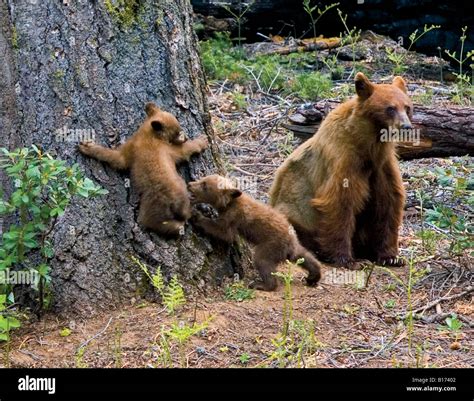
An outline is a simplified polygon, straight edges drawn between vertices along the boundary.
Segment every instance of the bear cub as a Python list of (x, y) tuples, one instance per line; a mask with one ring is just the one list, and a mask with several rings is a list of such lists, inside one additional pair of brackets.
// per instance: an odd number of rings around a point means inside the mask
[(184, 161), (189, 161), (191, 155), (199, 153), (208, 147), (208, 139), (203, 135), (191, 141), (187, 139), (175, 117), (152, 103), (147, 103), (145, 109), (147, 116), (145, 120), (132, 137), (116, 149), (110, 149), (92, 142), (82, 142), (79, 146), (80, 153), (110, 164), (114, 169), (123, 170), (130, 169), (132, 184), (140, 196), (140, 203), (138, 220), (139, 224), (164, 236), (176, 236), (184, 234), (184, 224), (191, 216), (191, 208), (185, 181), (177, 172), (176, 165)]
[(275, 210), (243, 193), (233, 185), (231, 181), (221, 176), (212, 175), (194, 182), (190, 182), (188, 186), (192, 204), (205, 203), (209, 204), (217, 210), (219, 216), (215, 219), (210, 219), (198, 212), (193, 215), (192, 222), (208, 234), (218, 239), (231, 243), (239, 235), (255, 246), (253, 260), (254, 266), (258, 269), (263, 283), (258, 283), (252, 286), (258, 290), (273, 291), (277, 286), (277, 279), (271, 274), (276, 271), (278, 265), (286, 260), (295, 261), (299, 258), (305, 258), (302, 267), (308, 271), (307, 284), (314, 285), (319, 281), (321, 274), (321, 266), (314, 256), (299, 243), (295, 231), (284, 216)]

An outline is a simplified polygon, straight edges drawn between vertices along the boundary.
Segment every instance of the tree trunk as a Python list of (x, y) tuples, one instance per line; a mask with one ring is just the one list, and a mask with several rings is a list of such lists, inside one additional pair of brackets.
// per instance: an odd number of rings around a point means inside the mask
[[(165, 275), (179, 274), (185, 283), (200, 288), (235, 272), (240, 254), (236, 249), (213, 244), (187, 227), (185, 236), (178, 240), (165, 240), (140, 228), (136, 223), (137, 199), (128, 186), (128, 174), (120, 174), (104, 164), (81, 156), (77, 150), (77, 142), (58, 142), (55, 134), (58, 129), (93, 129), (96, 141), (111, 148), (126, 140), (144, 119), (144, 103), (150, 101), (175, 114), (191, 138), (205, 132), (212, 144), (213, 136), (205, 96), (205, 84), (197, 50), (197, 42), (192, 27), (190, 0), (82, 0), (2, 0), (0, 7), (0, 49), (2, 60), (0, 64), (0, 144), (11, 149), (18, 146), (36, 144), (52, 154), (71, 163), (79, 163), (85, 174), (110, 191), (108, 195), (88, 200), (75, 199), (52, 233), (55, 255), (51, 262), (54, 306), (57, 312), (88, 314), (113, 307), (141, 293), (143, 276), (129, 258), (134, 254), (154, 268), (160, 266)], [(187, 180), (222, 170), (213, 144), (211, 149), (180, 170)]]
[[(398, 153), (401, 159), (408, 160), (419, 158), (474, 155), (474, 115), (471, 108), (456, 107), (442, 108), (438, 106), (430, 106), (414, 105), (413, 127), (420, 130), (420, 142), (417, 146), (409, 142), (400, 142), (398, 146)], [(313, 135), (319, 127), (319, 121), (339, 104), (337, 102), (329, 101), (316, 102), (307, 113), (307, 117), (304, 110), (290, 117), (291, 124), (281, 124), (286, 128), (292, 130), (296, 135), (306, 139)]]

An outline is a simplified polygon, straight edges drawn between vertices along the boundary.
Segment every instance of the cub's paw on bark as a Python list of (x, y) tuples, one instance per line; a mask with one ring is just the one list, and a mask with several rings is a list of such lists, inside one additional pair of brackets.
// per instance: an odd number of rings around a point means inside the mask
[(91, 155), (94, 151), (97, 148), (101, 146), (97, 144), (93, 141), (82, 141), (78, 146), (80, 152), (86, 155)]

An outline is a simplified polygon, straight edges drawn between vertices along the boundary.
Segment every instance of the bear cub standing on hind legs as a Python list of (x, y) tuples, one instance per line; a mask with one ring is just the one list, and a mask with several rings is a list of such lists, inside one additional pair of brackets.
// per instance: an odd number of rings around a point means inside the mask
[(176, 164), (190, 159), (191, 155), (202, 152), (208, 145), (208, 139), (203, 135), (193, 140), (188, 140), (182, 131), (176, 118), (171, 114), (160, 109), (154, 103), (147, 103), (145, 107), (147, 118), (131, 138), (116, 149), (110, 149), (91, 142), (82, 142), (79, 146), (79, 150), (84, 154), (95, 159), (109, 163), (113, 168), (120, 170), (130, 169), (132, 182), (140, 197), (140, 204), (138, 222), (145, 227), (165, 236), (176, 236), (184, 234), (184, 224), (191, 216), (191, 208), (185, 181), (177, 172)]
[(363, 73), (358, 73), (355, 78), (356, 96), (338, 107), (328, 114), (315, 135), (296, 149), (278, 170), (270, 192), (271, 204), (288, 218), (295, 228), (303, 245), (333, 263), (354, 269), (361, 267), (356, 258), (371, 260), (383, 265), (400, 266), (405, 263), (398, 256), (398, 230), (402, 220), (405, 194), (393, 141), (384, 141), (383, 134), (389, 128), (411, 130), (412, 103), (408, 97), (405, 81), (400, 77), (395, 77), (392, 84), (372, 84)]
[(286, 260), (294, 261), (300, 258), (305, 258), (302, 267), (308, 271), (307, 281), (308, 285), (315, 285), (320, 279), (320, 264), (313, 255), (302, 246), (299, 242), (293, 228), (284, 216), (263, 203), (255, 200), (234, 187), (230, 181), (218, 175), (212, 175), (188, 184), (192, 204), (207, 203), (216, 209), (219, 215), (216, 219), (211, 219), (204, 216), (199, 212), (194, 215), (192, 222), (213, 237), (231, 243), (239, 234), (255, 246), (253, 262), (264, 282), (253, 285), (257, 290), (273, 291), (277, 285), (276, 279), (272, 274), (276, 269), (278, 265)]

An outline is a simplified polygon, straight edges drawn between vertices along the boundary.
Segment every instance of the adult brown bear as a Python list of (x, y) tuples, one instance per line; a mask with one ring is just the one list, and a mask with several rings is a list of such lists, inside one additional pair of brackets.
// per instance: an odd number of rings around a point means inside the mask
[(357, 96), (339, 106), (328, 115), (315, 135), (297, 148), (277, 171), (275, 180), (270, 191), (271, 204), (286, 216), (294, 226), (303, 245), (330, 262), (350, 268), (360, 267), (355, 259), (368, 259), (384, 265), (399, 266), (405, 263), (398, 256), (398, 231), (402, 220), (405, 193), (396, 155), (395, 144), (382, 138), (387, 129), (411, 131), (412, 102), (408, 96), (405, 81), (400, 77), (395, 77), (392, 84), (373, 84), (361, 72), (354, 77)]

